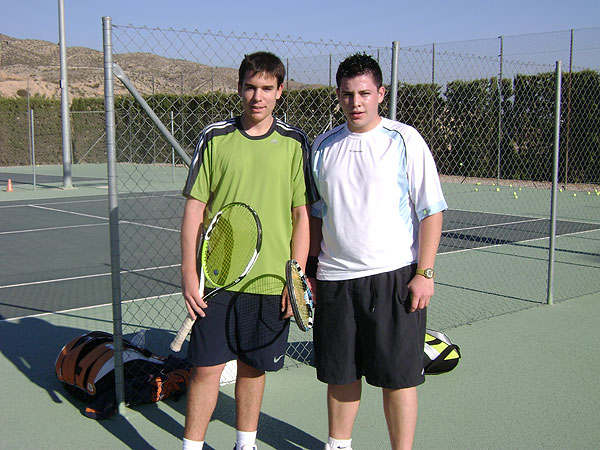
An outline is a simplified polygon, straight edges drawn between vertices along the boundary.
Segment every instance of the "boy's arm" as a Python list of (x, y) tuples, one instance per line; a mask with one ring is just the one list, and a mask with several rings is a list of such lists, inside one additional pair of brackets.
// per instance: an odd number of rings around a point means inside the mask
[(315, 265), (321, 250), (322, 232), (322, 219), (312, 216), (309, 217), (310, 229), (310, 245), (308, 254), (310, 259), (313, 261), (313, 268), (307, 275), (308, 280), (313, 296), (313, 300), (316, 304), (317, 297), (316, 274), (316, 269)]
[(204, 318), (205, 314), (203, 310), (206, 306), (199, 292), (199, 279), (197, 269), (197, 254), (203, 230), (203, 220), (206, 204), (193, 198), (188, 198), (185, 204), (184, 212), (181, 229), (181, 256), (182, 293), (186, 302), (186, 306), (191, 317), (195, 319), (198, 315)]
[(304, 205), (292, 208), (292, 227), (293, 225), (291, 243), (291, 258), (296, 260), (302, 268), (305, 268), (310, 243), (309, 224), (309, 205)]
[[(309, 205), (303, 205), (292, 208), (292, 225), (291, 250), (291, 258), (296, 260), (304, 270), (310, 244), (309, 225)], [(293, 312), (289, 303), (288, 298), (287, 290), (285, 287), (282, 295), (281, 310), (283, 314), (283, 318), (287, 318), (292, 316)]]
[[(434, 269), (435, 258), (437, 253), (441, 235), (443, 219), (443, 213), (439, 212), (423, 219), (419, 226), (419, 247), (417, 267), (420, 269), (430, 268)], [(434, 278), (429, 279), (419, 275), (415, 275), (409, 283), (408, 286), (412, 298), (411, 307), (411, 312), (426, 308), (429, 304), (430, 300), (434, 293)]]

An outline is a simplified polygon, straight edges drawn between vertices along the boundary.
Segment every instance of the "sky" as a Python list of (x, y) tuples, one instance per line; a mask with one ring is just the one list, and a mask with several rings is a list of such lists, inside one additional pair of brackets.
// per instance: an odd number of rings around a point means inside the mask
[[(183, 0), (160, 1), (152, 0), (64, 0), (66, 46), (79, 46), (102, 50), (101, 17), (111, 16), (113, 24), (141, 26), (232, 33), (268, 34), (272, 38), (276, 36), (313, 41), (350, 43), (381, 47), (389, 47), (393, 41), (399, 41), (401, 46), (451, 42), (574, 29), (600, 26), (600, 0), (504, 0), (500, 2), (492, 0), (399, 1), (339, 0), (258, 1), (224, 0), (219, 1)], [(19, 39), (38, 39), (58, 43), (58, 0), (0, 0), (0, 33)]]

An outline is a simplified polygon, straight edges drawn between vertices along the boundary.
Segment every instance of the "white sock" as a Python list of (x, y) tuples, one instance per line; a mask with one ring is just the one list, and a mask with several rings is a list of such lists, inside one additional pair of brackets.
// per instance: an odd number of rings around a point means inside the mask
[(244, 445), (254, 446), (256, 441), (257, 431), (249, 432), (242, 431), (236, 430), (236, 449), (241, 450)]
[(202, 450), (204, 445), (204, 441), (195, 441), (184, 438), (183, 439), (183, 450)]
[(333, 450), (336, 449), (350, 449), (351, 447), (351, 443), (352, 439), (347, 440), (343, 440), (333, 439), (332, 437), (328, 437), (328, 442), (329, 448)]

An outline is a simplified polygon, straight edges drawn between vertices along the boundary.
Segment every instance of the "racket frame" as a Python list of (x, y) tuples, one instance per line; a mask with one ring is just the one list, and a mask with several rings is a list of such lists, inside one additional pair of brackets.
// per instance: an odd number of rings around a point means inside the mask
[[(286, 285), (290, 302), (296, 323), (300, 330), (307, 331), (311, 329), (313, 324), (314, 307), (313, 296), (307, 278), (298, 262), (295, 259), (291, 259), (286, 262)], [(297, 298), (296, 291), (294, 284), (294, 272), (298, 275), (304, 289), (304, 292), (301, 300)], [(304, 319), (300, 311), (299, 301), (303, 301), (308, 313), (308, 320)]]
[[(262, 244), (262, 228), (260, 220), (255, 210), (248, 205), (242, 202), (233, 202), (224, 206), (212, 219), (205, 233), (203, 234), (199, 252), (198, 252), (200, 261), (199, 268), (199, 292), (205, 302), (220, 291), (232, 287), (240, 281), (247, 275), (254, 265), (259, 255)], [(206, 252), (206, 248), (210, 240), (211, 233), (226, 210), (232, 207), (238, 207), (240, 206), (246, 208), (252, 215), (255, 221), (257, 232), (256, 244), (254, 252), (242, 273), (231, 282), (223, 286), (218, 286), (207, 294), (204, 295), (206, 276), (203, 263)], [(171, 343), (170, 347), (173, 352), (179, 352), (195, 321), (189, 314), (187, 315)]]

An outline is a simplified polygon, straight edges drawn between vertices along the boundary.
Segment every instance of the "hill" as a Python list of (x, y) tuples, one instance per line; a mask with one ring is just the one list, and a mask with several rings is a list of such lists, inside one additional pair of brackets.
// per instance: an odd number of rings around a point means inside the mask
[[(124, 69), (127, 75), (142, 94), (162, 93), (175, 93), (194, 94), (202, 92), (217, 91), (229, 93), (237, 91), (237, 69), (221, 67), (214, 67), (180, 59), (171, 59), (147, 53), (114, 54), (113, 59)], [(60, 98), (60, 45), (45, 41), (13, 38), (0, 33), (0, 96), (5, 97), (25, 96), (29, 87), (30, 95), (38, 95), (48, 98)], [(69, 97), (102, 97), (104, 93), (103, 54), (99, 51), (81, 47), (68, 47), (67, 54)], [(115, 95), (123, 94), (127, 92), (120, 82), (115, 82)], [(290, 80), (289, 89), (297, 89), (307, 86)]]

